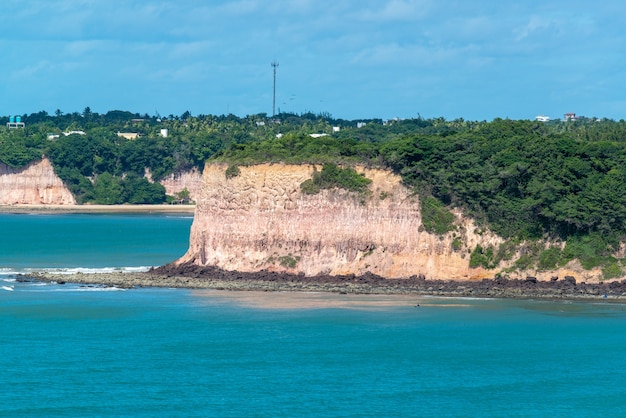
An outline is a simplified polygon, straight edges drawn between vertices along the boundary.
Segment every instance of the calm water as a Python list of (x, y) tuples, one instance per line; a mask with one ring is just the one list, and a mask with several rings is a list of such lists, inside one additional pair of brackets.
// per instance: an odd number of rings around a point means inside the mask
[(623, 305), (550, 302), (335, 295), (201, 291), (162, 289), (121, 290), (13, 282), (13, 272), (36, 268), (139, 268), (168, 262), (185, 253), (191, 219), (187, 217), (95, 215), (0, 215), (0, 269), (0, 363), (0, 416), (225, 416), (232, 417), (362, 416), (626, 416), (626, 400), (622, 383), (626, 380), (626, 313)]

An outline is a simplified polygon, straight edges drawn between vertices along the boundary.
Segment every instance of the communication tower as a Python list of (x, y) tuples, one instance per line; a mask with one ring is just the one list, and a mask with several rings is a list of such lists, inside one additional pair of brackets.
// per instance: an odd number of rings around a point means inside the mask
[(278, 62), (274, 60), (271, 64), (273, 68), (273, 99), (272, 112), (272, 116), (275, 116), (275, 109), (276, 89), (276, 76), (277, 68), (280, 64)]

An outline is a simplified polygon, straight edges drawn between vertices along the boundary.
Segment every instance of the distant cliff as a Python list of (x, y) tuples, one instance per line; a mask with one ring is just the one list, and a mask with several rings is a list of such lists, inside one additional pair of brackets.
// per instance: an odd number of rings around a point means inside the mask
[(202, 174), (195, 168), (189, 171), (179, 172), (171, 174), (159, 181), (165, 188), (166, 194), (172, 196), (186, 189), (188, 189), (191, 200), (196, 201), (200, 193), (202, 182)]
[(76, 203), (74, 197), (55, 173), (53, 168), (49, 160), (45, 158), (41, 160), (33, 162), (22, 168), (18, 169), (14, 169), (0, 162), (0, 204), (34, 204), (63, 205)]
[[(45, 158), (33, 162), (22, 168), (15, 169), (0, 162), (0, 204), (7, 205), (17, 204), (38, 205), (61, 205), (76, 204), (76, 200), (70, 191), (56, 174), (49, 159)], [(190, 171), (171, 174), (159, 182), (165, 187), (167, 194), (172, 195), (181, 191), (186, 188), (189, 192), (191, 200), (195, 200), (199, 193), (202, 181), (202, 175), (195, 169)]]

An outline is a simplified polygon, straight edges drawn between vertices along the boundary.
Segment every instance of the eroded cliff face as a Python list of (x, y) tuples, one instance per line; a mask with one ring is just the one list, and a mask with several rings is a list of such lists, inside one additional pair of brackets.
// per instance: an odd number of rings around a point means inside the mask
[(195, 168), (189, 171), (170, 174), (159, 182), (164, 186), (167, 194), (172, 196), (186, 188), (189, 192), (191, 200), (197, 201), (202, 187), (202, 174)]
[(0, 162), (0, 204), (31, 204), (64, 205), (76, 203), (74, 198), (70, 191), (66, 188), (61, 180), (54, 172), (53, 166), (47, 158), (33, 162), (22, 168), (18, 169), (14, 169)]
[(469, 268), (469, 250), (477, 245), (496, 246), (503, 242), (500, 238), (487, 232), (477, 233), (473, 222), (458, 215), (459, 230), (441, 237), (424, 232), (422, 225), (419, 198), (402, 185), (399, 177), (387, 171), (357, 169), (372, 181), (369, 196), (363, 196), (337, 189), (325, 190), (315, 195), (305, 195), (300, 190), (300, 183), (312, 177), (316, 167), (301, 165), (266, 164), (241, 168), (238, 177), (225, 179), (225, 165), (206, 165), (203, 175), (203, 185), (198, 199), (188, 252), (177, 263), (191, 262), (200, 265), (213, 265), (227, 270), (246, 271), (283, 271), (308, 275), (328, 274), (332, 275), (373, 273), (388, 278), (399, 278), (422, 274), (427, 278), (462, 279), (493, 277), (493, 271)]

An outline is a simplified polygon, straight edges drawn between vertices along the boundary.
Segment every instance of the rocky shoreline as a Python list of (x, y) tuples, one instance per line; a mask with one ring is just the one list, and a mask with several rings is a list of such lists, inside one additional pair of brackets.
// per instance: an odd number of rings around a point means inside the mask
[(371, 274), (359, 276), (350, 275), (342, 276), (323, 276), (307, 277), (300, 275), (262, 271), (253, 273), (225, 271), (214, 267), (201, 267), (189, 264), (180, 266), (169, 265), (156, 268), (144, 273), (87, 273), (63, 274), (43, 272), (20, 276), (19, 280), (31, 280), (62, 283), (74, 283), (121, 287), (119, 288), (162, 287), (243, 291), (281, 291), (326, 292), (349, 294), (395, 294), (404, 295), (411, 294), (429, 296), (493, 298), (582, 300), (599, 301), (617, 301), (626, 302), (626, 281), (592, 284), (578, 283), (571, 277), (561, 278), (553, 277), (551, 281), (538, 281), (532, 277), (521, 279), (498, 278), (473, 281), (429, 280), (419, 276), (414, 276), (407, 279), (387, 279)]

